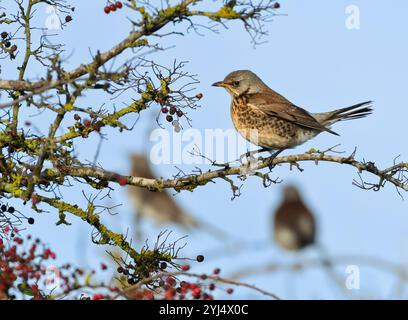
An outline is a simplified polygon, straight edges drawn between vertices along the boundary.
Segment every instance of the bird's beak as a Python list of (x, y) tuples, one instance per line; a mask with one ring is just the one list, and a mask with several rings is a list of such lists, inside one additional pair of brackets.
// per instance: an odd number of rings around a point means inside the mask
[(217, 87), (226, 87), (226, 85), (223, 81), (219, 81), (214, 83), (213, 82), (212, 86)]

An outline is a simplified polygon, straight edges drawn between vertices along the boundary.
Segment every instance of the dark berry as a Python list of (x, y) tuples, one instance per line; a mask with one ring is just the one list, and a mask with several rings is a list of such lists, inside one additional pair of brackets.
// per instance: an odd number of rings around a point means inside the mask
[(168, 113), (168, 111), (169, 111), (167, 107), (163, 107), (161, 110), (162, 113)]
[(12, 45), (11, 44), (10, 41), (6, 41), (4, 44), (5, 47), (8, 48)]
[(104, 7), (104, 12), (107, 14), (109, 14), (111, 10), (109, 6), (105, 6), (107, 7)]
[(279, 9), (280, 7), (280, 3), (276, 2), (275, 4), (274, 2), (274, 7), (275, 9)]
[(203, 94), (202, 93), (198, 93), (198, 95), (197, 93), (195, 97), (199, 100), (203, 98)]
[(176, 113), (177, 110), (176, 107), (172, 106), (171, 105), (169, 113), (172, 115)]
[(7, 206), (6, 205), (2, 205), (1, 207), (1, 211), (5, 212), (6, 210), (7, 212)]
[(209, 287), (209, 291), (210, 289), (211, 291), (215, 289), (215, 284), (214, 283), (210, 283)]
[(184, 115), (183, 111), (179, 110), (176, 112), (176, 113), (178, 117), (182, 117)]
[(162, 262), (160, 265), (161, 270), (162, 269), (166, 269), (167, 267), (167, 263), (166, 262)]
[(119, 266), (117, 269), (118, 274), (119, 273), (123, 273), (124, 270), (123, 267)]
[(202, 255), (197, 255), (196, 260), (199, 262), (203, 262), (204, 260), (204, 256)]
[(173, 117), (171, 115), (167, 115), (166, 118), (166, 119), (168, 122), (172, 122), (173, 121)]
[(10, 49), (11, 52), (15, 52), (17, 50), (17, 46), (16, 45), (12, 45)]
[(72, 21), (72, 16), (69, 15), (65, 17), (65, 22), (68, 23), (71, 21)]
[(32, 225), (32, 223), (33, 225), (35, 221), (34, 218), (30, 217), (29, 219), (28, 217), (28, 223)]
[(12, 207), (9, 207), (7, 211), (12, 214), (13, 213), (15, 212), (15, 208), (11, 206)]
[(8, 33), (4, 31), (4, 32), (1, 33), (1, 38), (4, 39), (8, 37)]
[(214, 274), (217, 275), (221, 272), (220, 268), (215, 268), (213, 271)]
[(228, 288), (227, 291), (228, 294), (232, 294), (233, 293), (233, 289), (232, 288)]
[(82, 118), (77, 114), (74, 114), (74, 118), (77, 122), (78, 121)]

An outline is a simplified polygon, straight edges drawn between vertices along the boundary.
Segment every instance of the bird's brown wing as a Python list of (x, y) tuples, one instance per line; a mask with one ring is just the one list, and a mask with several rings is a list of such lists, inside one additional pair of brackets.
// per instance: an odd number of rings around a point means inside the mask
[(309, 112), (302, 108), (298, 107), (282, 96), (272, 90), (270, 91), (265, 91), (258, 93), (247, 95), (247, 103), (252, 106), (260, 110), (266, 114), (272, 116), (294, 123), (300, 126), (313, 129), (319, 131), (326, 131), (336, 135), (339, 135), (318, 122)]

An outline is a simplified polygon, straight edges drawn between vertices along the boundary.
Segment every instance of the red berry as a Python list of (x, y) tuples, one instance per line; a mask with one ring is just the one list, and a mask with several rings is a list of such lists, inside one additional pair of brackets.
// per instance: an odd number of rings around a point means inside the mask
[(234, 290), (231, 288), (229, 288), (225, 291), (229, 294), (232, 294)]
[(32, 205), (37, 205), (35, 204), (39, 203), (40, 200), (39, 199), (36, 195), (34, 195), (31, 197)]
[(112, 3), (109, 7), (111, 11), (116, 11), (116, 6), (113, 4)]
[(190, 266), (186, 264), (187, 265), (182, 265), (181, 268), (182, 271), (188, 271), (190, 268)]
[(167, 107), (164, 107), (161, 109), (162, 113), (168, 113), (168, 111), (169, 111)]
[(84, 126), (88, 128), (89, 126), (90, 128), (91, 123), (92, 122), (88, 119), (85, 119), (83, 122)]
[(111, 6), (108, 6), (104, 7), (104, 12), (107, 14), (109, 14), (111, 10), (110, 7)]
[(215, 284), (214, 283), (210, 283), (209, 287), (209, 291), (210, 289), (211, 291), (215, 289)]
[(172, 300), (176, 294), (176, 290), (173, 288), (169, 288), (171, 289), (166, 290), (164, 296), (166, 300)]
[(127, 183), (127, 178), (122, 176), (122, 177), (119, 178), (118, 182), (120, 186), (125, 186)]
[(102, 270), (106, 270), (107, 269), (107, 265), (105, 263), (101, 263), (101, 268)]
[(221, 272), (220, 268), (215, 268), (217, 269), (214, 269), (213, 273), (216, 275), (217, 275)]
[(119, 1), (118, 0), (115, 4), (115, 7), (119, 9), (122, 8), (122, 3)]

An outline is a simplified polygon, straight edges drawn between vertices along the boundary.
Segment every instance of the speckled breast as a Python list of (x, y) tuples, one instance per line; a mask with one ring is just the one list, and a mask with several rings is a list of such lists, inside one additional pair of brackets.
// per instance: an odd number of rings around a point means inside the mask
[(313, 130), (305, 129), (293, 123), (266, 114), (258, 109), (248, 105), (245, 96), (233, 98), (231, 105), (231, 118), (236, 129), (245, 139), (258, 146), (276, 149), (289, 148), (303, 143), (313, 137), (318, 133)]

